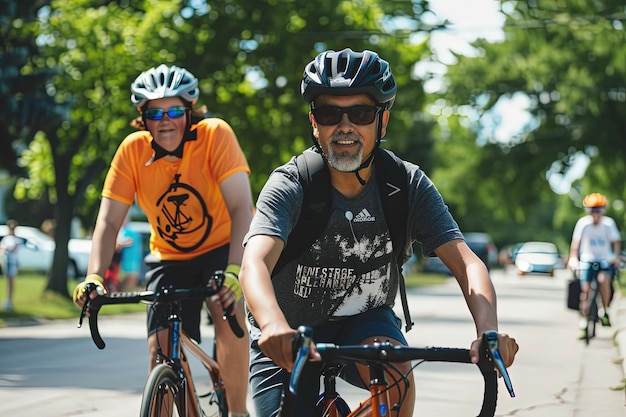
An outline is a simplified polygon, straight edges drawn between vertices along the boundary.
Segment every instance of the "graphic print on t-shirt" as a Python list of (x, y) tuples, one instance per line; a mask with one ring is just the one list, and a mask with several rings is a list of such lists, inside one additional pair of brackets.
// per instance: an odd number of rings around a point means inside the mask
[(171, 246), (182, 252), (192, 251), (201, 245), (210, 233), (212, 224), (212, 218), (208, 212), (206, 205), (200, 194), (191, 186), (180, 181), (181, 174), (176, 174), (173, 182), (162, 196), (157, 201), (157, 209), (161, 214), (157, 216), (157, 230), (160, 236)]
[(289, 300), (282, 306), (292, 313), (288, 315), (301, 324), (313, 324), (331, 317), (338, 318), (354, 315), (367, 310), (389, 304), (391, 276), (390, 266), (393, 255), (392, 245), (381, 208), (376, 203), (374, 208), (360, 206), (357, 210), (335, 209), (332, 213), (325, 231), (305, 254), (292, 263), (275, 277), (275, 288), (278, 300)]

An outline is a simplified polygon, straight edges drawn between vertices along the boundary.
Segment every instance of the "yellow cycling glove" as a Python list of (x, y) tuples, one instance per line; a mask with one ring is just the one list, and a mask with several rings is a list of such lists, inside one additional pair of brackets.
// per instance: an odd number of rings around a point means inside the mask
[(242, 298), (243, 294), (242, 289), (239, 282), (238, 277), (240, 270), (240, 266), (235, 264), (229, 264), (226, 269), (224, 273), (224, 281), (223, 286), (228, 287), (235, 295), (236, 302)]
[(100, 295), (106, 294), (106, 290), (103, 284), (105, 279), (97, 274), (90, 274), (86, 276), (85, 280), (77, 285), (74, 290), (73, 295), (73, 301), (76, 303), (83, 295), (86, 289), (86, 285), (90, 283), (94, 284), (102, 290), (102, 294), (100, 294), (101, 290), (97, 290)]

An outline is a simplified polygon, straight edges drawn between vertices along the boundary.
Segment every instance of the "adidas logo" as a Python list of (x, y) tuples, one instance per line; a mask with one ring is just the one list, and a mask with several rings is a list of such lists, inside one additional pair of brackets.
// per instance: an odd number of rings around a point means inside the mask
[(353, 222), (374, 222), (376, 219), (369, 213), (367, 209), (364, 208), (364, 209), (359, 212), (354, 219)]

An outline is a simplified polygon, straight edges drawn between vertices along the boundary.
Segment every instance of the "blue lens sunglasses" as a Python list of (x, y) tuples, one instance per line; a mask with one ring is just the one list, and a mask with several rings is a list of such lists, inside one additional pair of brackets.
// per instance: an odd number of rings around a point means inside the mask
[(176, 106), (170, 108), (166, 110), (159, 108), (154, 108), (148, 109), (143, 113), (147, 119), (157, 121), (162, 119), (166, 112), (170, 119), (177, 119), (185, 115), (186, 111), (186, 108), (182, 106)]

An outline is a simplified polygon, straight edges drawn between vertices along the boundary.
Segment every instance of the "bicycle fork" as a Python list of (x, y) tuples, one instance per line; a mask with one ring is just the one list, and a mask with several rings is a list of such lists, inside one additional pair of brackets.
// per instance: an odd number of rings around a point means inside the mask
[(350, 413), (351, 410), (345, 401), (339, 394), (336, 389), (336, 376), (338, 376), (341, 370), (341, 366), (333, 366), (324, 371), (324, 390), (320, 396), (316, 405), (319, 415), (326, 417), (347, 417)]
[(158, 348), (157, 356), (160, 361), (170, 365), (177, 374), (179, 383), (178, 385), (181, 395), (177, 397), (178, 406), (179, 410), (184, 410), (182, 417), (201, 417), (201, 407), (200, 400), (195, 390), (195, 387), (189, 378), (187, 378), (186, 372), (190, 372), (189, 366), (182, 351), (182, 342), (181, 338), (182, 326), (182, 320), (178, 314), (174, 312), (168, 317), (169, 329), (169, 345), (171, 348), (170, 356), (165, 355), (160, 345)]
[(351, 410), (345, 401), (336, 391), (336, 376), (340, 374), (341, 367), (332, 367), (324, 371), (324, 390), (317, 404), (318, 412), (325, 417), (345, 417), (349, 415), (356, 417), (363, 416), (379, 415), (383, 417), (389, 416), (392, 409), (397, 411), (395, 407), (390, 407), (390, 401), (387, 381), (385, 377), (384, 368), (373, 364), (369, 366), (370, 370), (370, 381), (369, 386), (370, 398), (363, 402), (354, 410), (354, 414), (350, 414)]

